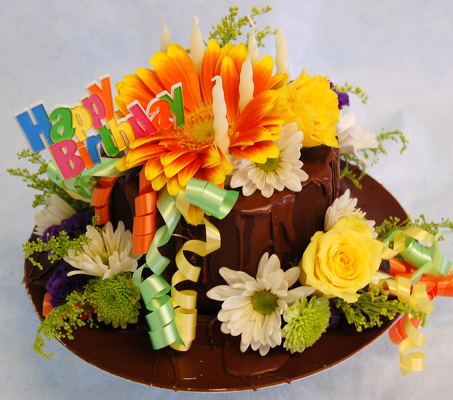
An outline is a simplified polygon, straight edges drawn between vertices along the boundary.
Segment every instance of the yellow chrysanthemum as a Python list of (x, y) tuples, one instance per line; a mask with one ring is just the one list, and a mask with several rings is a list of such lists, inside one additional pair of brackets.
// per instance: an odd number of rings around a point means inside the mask
[(340, 113), (339, 111), (337, 94), (330, 88), (330, 84), (327, 78), (320, 76), (310, 76), (304, 70), (293, 82), (278, 89), (279, 98), (273, 111), (285, 120), (285, 123), (296, 122), (298, 125), (298, 129), (302, 131), (304, 135), (303, 146), (308, 147), (318, 146), (323, 144), (331, 147), (338, 147), (337, 133), (335, 126), (338, 122)]
[(150, 101), (163, 91), (171, 91), (171, 86), (182, 82), (185, 124), (179, 128), (172, 127), (164, 129), (152, 136), (135, 140), (130, 145), (130, 151), (119, 163), (119, 169), (127, 169), (140, 165), (144, 165), (146, 176), (155, 190), (160, 190), (165, 184), (171, 196), (177, 194), (193, 177), (206, 180), (221, 186), (225, 180), (225, 176), (232, 171), (232, 166), (219, 148), (215, 145), (215, 134), (213, 126), (212, 91), (214, 86), (213, 77), (218, 76), (222, 78), (229, 125), (230, 146), (229, 151), (236, 156), (264, 163), (269, 157), (278, 157), (278, 148), (274, 142), (279, 136), (283, 119), (270, 114), (277, 97), (276, 91), (271, 89), (283, 84), (286, 78), (283, 74), (272, 76), (273, 62), (272, 57), (266, 57), (255, 64), (253, 70), (254, 96), (241, 113), (239, 109), (239, 78), (242, 65), (248, 55), (245, 45), (219, 47), (215, 40), (211, 40), (206, 49), (200, 74), (198, 75), (192, 59), (182, 47), (176, 44), (171, 44), (166, 52), (157, 52), (150, 61), (154, 69), (138, 69), (136, 74), (128, 76), (117, 87), (119, 94), (116, 101), (121, 113), (128, 115), (127, 105), (136, 100), (145, 108)]

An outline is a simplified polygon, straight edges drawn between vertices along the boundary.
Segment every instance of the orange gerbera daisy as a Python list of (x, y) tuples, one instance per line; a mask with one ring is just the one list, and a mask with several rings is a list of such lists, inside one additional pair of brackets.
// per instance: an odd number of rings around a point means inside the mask
[(115, 101), (122, 115), (128, 115), (127, 105), (137, 100), (144, 109), (156, 96), (164, 91), (170, 92), (173, 85), (181, 82), (184, 105), (184, 125), (178, 128), (172, 126), (149, 137), (137, 139), (130, 144), (130, 152), (119, 162), (119, 168), (123, 170), (144, 164), (146, 178), (151, 181), (154, 190), (159, 190), (166, 184), (170, 195), (176, 195), (193, 177), (206, 180), (221, 186), (232, 169), (231, 164), (215, 143), (215, 134), (213, 126), (212, 91), (214, 84), (212, 78), (216, 76), (222, 77), (229, 127), (230, 146), (229, 151), (236, 156), (263, 163), (269, 158), (278, 156), (278, 148), (274, 142), (279, 136), (283, 119), (269, 114), (277, 98), (276, 88), (284, 84), (287, 77), (283, 74), (272, 76), (273, 61), (270, 56), (264, 58), (253, 66), (254, 97), (243, 110), (239, 112), (239, 78), (242, 65), (249, 54), (245, 45), (219, 47), (215, 40), (211, 40), (206, 49), (199, 77), (194, 64), (188, 53), (180, 45), (171, 44), (166, 52), (157, 52), (150, 61), (154, 70), (142, 68), (137, 70), (136, 74), (127, 76), (116, 86), (119, 93)]

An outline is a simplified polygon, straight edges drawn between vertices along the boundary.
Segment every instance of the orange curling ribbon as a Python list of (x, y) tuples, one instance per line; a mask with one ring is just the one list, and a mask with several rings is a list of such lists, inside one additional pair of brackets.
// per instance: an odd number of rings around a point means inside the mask
[(103, 225), (107, 223), (110, 219), (109, 208), (109, 198), (114, 185), (118, 177), (104, 177), (99, 180), (98, 185), (93, 188), (93, 192), (91, 200), (91, 204), (94, 208), (95, 214), (98, 218), (96, 223), (99, 225)]
[(42, 311), (42, 315), (45, 317), (52, 311), (53, 307), (50, 303), (51, 298), (51, 294), (50, 293), (46, 293), (44, 296), (43, 301)]
[(147, 180), (143, 168), (140, 173), (139, 178), (139, 195), (135, 200), (135, 214), (133, 226), (132, 238), (133, 252), (137, 254), (146, 254), (149, 249), (156, 232), (157, 192), (152, 189), (151, 182)]

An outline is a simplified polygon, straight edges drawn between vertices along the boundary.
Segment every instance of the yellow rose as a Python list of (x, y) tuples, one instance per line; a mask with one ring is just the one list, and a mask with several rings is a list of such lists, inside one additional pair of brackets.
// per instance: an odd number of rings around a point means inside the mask
[(340, 111), (338, 105), (338, 97), (336, 93), (330, 89), (330, 83), (326, 77), (318, 76), (312, 77), (303, 71), (295, 80), (278, 89), (279, 97), (274, 109), (276, 114), (280, 116), (284, 119), (285, 123), (296, 122), (300, 131), (304, 134), (303, 146), (308, 147), (318, 146), (323, 144), (332, 147), (338, 147), (337, 132), (335, 127), (339, 120)]
[(384, 244), (372, 238), (372, 229), (357, 215), (341, 218), (328, 232), (318, 232), (312, 237), (311, 242), (304, 253), (300, 263), (301, 271), (300, 283), (313, 287), (328, 297), (339, 297), (350, 303), (357, 301), (358, 297), (357, 291), (365, 287), (370, 281), (373, 275), (379, 268), (381, 261), (381, 254)]

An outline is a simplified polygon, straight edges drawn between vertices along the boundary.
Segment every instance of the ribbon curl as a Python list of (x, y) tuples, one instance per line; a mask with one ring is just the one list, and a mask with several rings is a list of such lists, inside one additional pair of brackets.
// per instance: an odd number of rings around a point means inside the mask
[(99, 225), (104, 225), (110, 220), (109, 205), (108, 201), (112, 190), (115, 183), (118, 177), (102, 177), (97, 184), (93, 189), (91, 204), (94, 208), (95, 214), (98, 218), (96, 223)]
[(153, 190), (150, 181), (146, 180), (144, 169), (143, 167), (139, 176), (139, 196), (136, 197), (135, 202), (135, 214), (133, 226), (132, 238), (133, 252), (137, 254), (146, 254), (154, 237), (156, 230), (157, 192)]
[[(397, 231), (388, 238), (384, 243), (387, 247), (383, 252), (382, 258), (388, 260), (390, 264), (390, 274), (385, 274), (381, 270), (373, 284), (377, 281), (382, 293), (397, 296), (399, 300), (428, 315), (435, 309), (431, 301), (436, 295), (453, 296), (453, 276), (448, 274), (453, 263), (444, 257), (439, 250), (438, 241), (445, 233), (440, 233), (433, 235), (426, 231), (416, 227), (411, 227), (402, 231)], [(416, 319), (409, 315), (402, 318), (389, 330), (389, 336), (394, 343), (399, 345), (401, 374), (406, 375), (410, 372), (423, 370), (425, 366), (425, 355), (417, 350), (423, 348), (426, 341), (426, 336), (417, 330), (421, 321)], [(404, 261), (397, 260), (396, 256), (401, 257)], [(424, 243), (428, 246), (423, 246), (420, 242)]]
[[(167, 295), (171, 290), (170, 286), (161, 275), (171, 260), (161, 255), (157, 248), (168, 243), (180, 219), (180, 213), (177, 211), (175, 199), (165, 190), (161, 190), (158, 195), (157, 200), (157, 207), (163, 218), (165, 224), (157, 230), (146, 257), (146, 263), (135, 271), (132, 278), (133, 282), (140, 290), (141, 295), (146, 307), (151, 313), (146, 316), (147, 321), (150, 329), (149, 336), (154, 349), (159, 349), (167, 346), (173, 343), (184, 344), (177, 330), (174, 320), (175, 315), (170, 296)], [(154, 274), (143, 280), (142, 275), (146, 269), (150, 269)]]
[(59, 169), (54, 161), (50, 161), (47, 167), (47, 172), (49, 179), (70, 194), (73, 198), (87, 202), (90, 202), (93, 195), (94, 186), (98, 183), (99, 178), (106, 177), (118, 177), (131, 172), (131, 170), (125, 171), (120, 171), (115, 167), (118, 163), (119, 159), (102, 157), (101, 162), (90, 169), (86, 169), (80, 174), (75, 177), (68, 180), (64, 180)]
[[(174, 349), (182, 351), (187, 351), (195, 338), (197, 313), (196, 306), (197, 293), (193, 290), (183, 290), (179, 291), (176, 286), (184, 281), (189, 280), (197, 283), (201, 268), (191, 264), (185, 255), (185, 251), (204, 257), (208, 254), (220, 248), (220, 234), (217, 228), (204, 217), (200, 223), (205, 225), (206, 241), (196, 240), (195, 239), (186, 241), (176, 255), (175, 261), (178, 269), (172, 277), (171, 284), (172, 287), (171, 294), (172, 301), (175, 308), (175, 321), (182, 338), (184, 341), (184, 345), (175, 344), (171, 345)], [(177, 208), (186, 220), (188, 215), (189, 203), (186, 197), (194, 196), (193, 190), (198, 193), (200, 186), (196, 181), (195, 185), (188, 185), (185, 191), (181, 191), (178, 195), (176, 201)], [(203, 191), (200, 197), (211, 199), (209, 203), (203, 203), (210, 211), (215, 209), (216, 216), (222, 215), (219, 211), (221, 207), (211, 203), (219, 201), (214, 196), (206, 195), (206, 191), (209, 191), (209, 185), (203, 185)], [(232, 197), (225, 192), (223, 198), (227, 196)]]
[[(154, 350), (170, 345), (176, 350), (187, 351), (195, 337), (196, 325), (196, 292), (191, 290), (178, 291), (175, 286), (186, 280), (197, 281), (200, 273), (200, 267), (192, 265), (184, 255), (185, 250), (203, 256), (220, 248), (220, 235), (216, 227), (204, 217), (202, 221), (206, 228), (206, 241), (190, 240), (185, 243), (176, 255), (175, 262), (178, 269), (173, 275), (171, 287), (161, 275), (169, 263), (169, 259), (161, 255), (157, 248), (168, 243), (182, 215), (187, 218), (188, 209), (190, 204), (196, 205), (218, 218), (223, 218), (228, 214), (235, 203), (238, 196), (238, 192), (221, 189), (211, 183), (192, 178), (186, 187), (186, 191), (181, 191), (176, 199), (169, 195), (166, 190), (160, 190), (157, 199), (157, 208), (162, 216), (165, 224), (157, 230), (146, 255), (146, 264), (139, 268), (133, 275), (133, 282), (139, 288), (147, 309), (152, 312), (146, 316), (150, 330), (149, 334)], [(149, 277), (142, 280), (142, 275), (147, 267), (154, 273)], [(171, 290), (171, 297), (167, 295)]]
[[(397, 256), (401, 256), (404, 260), (417, 269), (412, 275), (412, 284), (416, 283), (423, 274), (430, 274), (446, 276), (451, 268), (452, 262), (444, 257), (439, 249), (438, 241), (445, 233), (441, 232), (434, 236), (426, 231), (416, 227), (410, 227), (402, 231), (397, 231), (388, 238), (384, 243), (387, 247), (383, 253), (382, 258), (388, 260)], [(430, 247), (423, 246), (420, 242), (425, 243)]]

